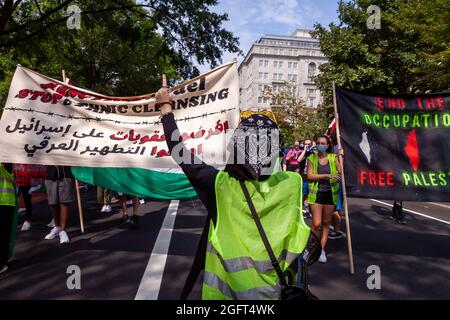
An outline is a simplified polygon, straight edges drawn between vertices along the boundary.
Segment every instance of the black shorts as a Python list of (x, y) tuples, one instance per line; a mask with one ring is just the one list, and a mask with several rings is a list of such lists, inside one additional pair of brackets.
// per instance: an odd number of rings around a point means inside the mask
[(332, 192), (333, 191), (329, 191), (323, 192), (319, 191), (317, 194), (316, 201), (314, 202), (318, 204), (329, 205), (335, 205), (333, 201)]
[(295, 172), (299, 172), (300, 168), (300, 164), (288, 164), (287, 167), (287, 171)]

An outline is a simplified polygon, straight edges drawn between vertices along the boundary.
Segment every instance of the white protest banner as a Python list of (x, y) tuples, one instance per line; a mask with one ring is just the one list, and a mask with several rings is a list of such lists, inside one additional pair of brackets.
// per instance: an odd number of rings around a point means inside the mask
[[(45, 76), (18, 65), (14, 75), (7, 100), (0, 123), (0, 162), (8, 162), (34, 164), (97, 167), (158, 168), (174, 168), (178, 166), (169, 154), (160, 118), (159, 107), (155, 106), (154, 93), (135, 97), (110, 97), (86, 90)], [(239, 117), (239, 88), (236, 62), (232, 62), (205, 73), (172, 89), (173, 105), (173, 112), (187, 148), (206, 162), (209, 154), (223, 154), (225, 147), (225, 137), (228, 131), (236, 128)]]

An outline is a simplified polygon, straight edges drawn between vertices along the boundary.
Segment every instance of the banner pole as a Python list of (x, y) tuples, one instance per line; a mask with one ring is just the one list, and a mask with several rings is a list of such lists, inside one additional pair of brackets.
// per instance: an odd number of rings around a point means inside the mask
[[(349, 260), (350, 274), (354, 275), (354, 266), (352, 246), (350, 226), (346, 189), (344, 169), (344, 161), (343, 157), (339, 153), (339, 159), (341, 166), (342, 173), (342, 177), (341, 182), (342, 180), (343, 203), (345, 216), (346, 229), (347, 233), (347, 241)], [(336, 94), (336, 88), (334, 80), (332, 84), (333, 86), (333, 101), (335, 117), (336, 129), (336, 133), (338, 145), (338, 149), (342, 149), (340, 134), (339, 117), (337, 109)]]
[[(83, 208), (82, 208), (80, 192), (79, 182), (76, 178), (75, 181), (75, 186), (77, 198), (78, 208), (80, 224), (81, 233), (84, 233), (84, 225)], [(66, 83), (66, 77), (65, 70), (62, 70), (62, 74), (63, 82)]]

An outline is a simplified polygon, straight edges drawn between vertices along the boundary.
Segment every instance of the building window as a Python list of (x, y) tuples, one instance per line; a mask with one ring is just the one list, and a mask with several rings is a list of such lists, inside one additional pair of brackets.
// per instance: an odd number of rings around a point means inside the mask
[(283, 74), (281, 73), (274, 73), (273, 76), (273, 80), (282, 80), (283, 78)]
[(292, 62), (288, 62), (288, 67), (289, 69), (292, 68), (292, 64), (294, 64)]
[(267, 104), (268, 102), (268, 98), (262, 97), (258, 97), (258, 104)]
[(262, 67), (268, 67), (268, 65), (269, 61), (267, 60), (259, 60), (259, 66)]
[(259, 72), (259, 79), (262, 80), (264, 75), (264, 73), (263, 72)]
[(312, 96), (310, 95), (315, 95), (315, 89), (307, 89), (307, 95)]
[(315, 102), (315, 97), (309, 97), (309, 105), (308, 103), (309, 107), (313, 108), (315, 105), (314, 106)]
[(264, 74), (264, 80), (267, 80), (268, 79), (268, 75), (269, 75), (266, 71)]
[(315, 63), (311, 62), (308, 66), (308, 81), (310, 82), (314, 82), (314, 78), (316, 74), (316, 70), (317, 68)]
[(292, 81), (296, 82), (297, 80), (297, 75), (293, 74), (288, 74), (288, 81)]
[(292, 69), (297, 69), (298, 67), (298, 62), (293, 62), (292, 67), (294, 68)]

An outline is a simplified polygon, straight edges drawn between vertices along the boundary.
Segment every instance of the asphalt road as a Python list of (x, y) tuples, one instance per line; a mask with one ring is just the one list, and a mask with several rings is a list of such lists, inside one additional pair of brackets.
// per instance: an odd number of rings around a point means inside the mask
[[(187, 276), (207, 213), (199, 200), (173, 201), (147, 201), (140, 209), (140, 225), (136, 230), (128, 224), (119, 224), (120, 214), (117, 204), (111, 214), (99, 213), (99, 207), (95, 202), (95, 191), (82, 191), (85, 216), (85, 233), (81, 234), (79, 228), (78, 213), (73, 205), (68, 233), (71, 238), (71, 244), (60, 245), (58, 239), (50, 240), (43, 239), (49, 229), (45, 226), (51, 220), (48, 206), (42, 197), (36, 200), (32, 230), (27, 232), (18, 231), (16, 247), (7, 273), (0, 275), (0, 299), (178, 299)], [(407, 225), (400, 225), (389, 218), (391, 201), (374, 201), (367, 199), (349, 199), (351, 232), (355, 265), (355, 275), (348, 274), (347, 240), (330, 240), (327, 248), (328, 264), (314, 264), (310, 270), (311, 291), (321, 299), (450, 299), (450, 203), (404, 203), (404, 208), (414, 212), (406, 212)], [(68, 290), (66, 282), (69, 276), (66, 269), (71, 265), (78, 265), (81, 271), (81, 289)], [(366, 283), (369, 276), (366, 269), (372, 265), (379, 266), (381, 273), (381, 289), (369, 290)], [(199, 299), (201, 295), (201, 280), (200, 278), (189, 299)]]

